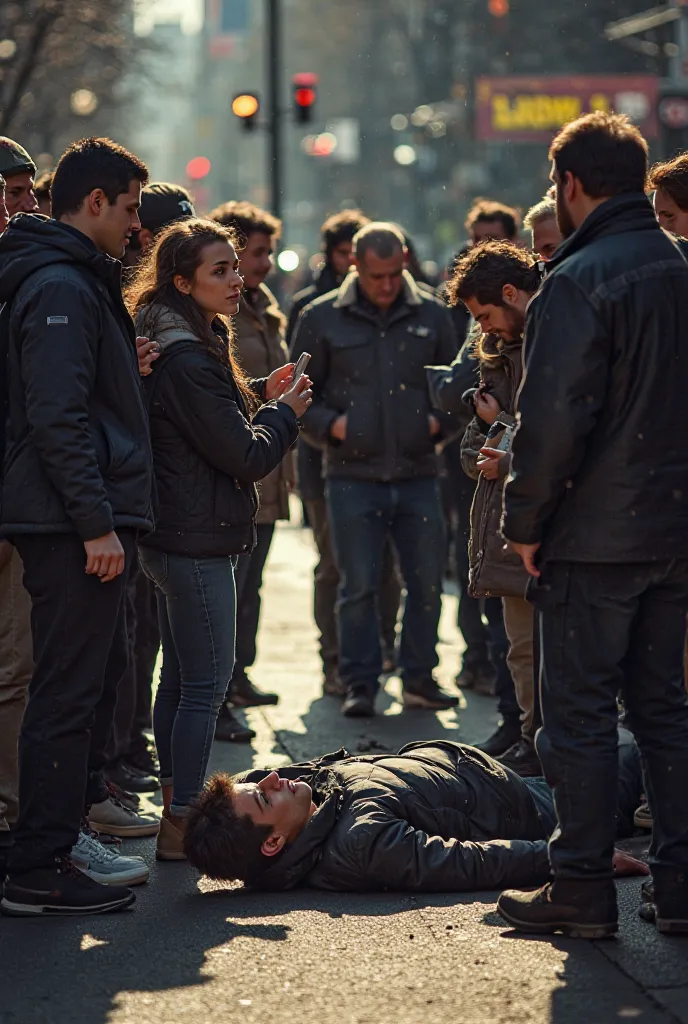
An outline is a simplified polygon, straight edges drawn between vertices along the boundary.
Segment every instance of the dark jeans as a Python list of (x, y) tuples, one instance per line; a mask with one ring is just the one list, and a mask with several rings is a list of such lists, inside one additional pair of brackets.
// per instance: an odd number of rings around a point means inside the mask
[(345, 685), (362, 684), (376, 690), (382, 667), (380, 641), (379, 589), (385, 544), (390, 535), (397, 552), (407, 592), (399, 650), (400, 675), (407, 681), (429, 677), (438, 662), (436, 650), (444, 565), (444, 523), (437, 479), (417, 479), (388, 483), (332, 478), (327, 481), (327, 496), (333, 542), (341, 578), (339, 595), (340, 675)]
[(275, 524), (257, 524), (257, 543), (252, 553), (238, 556), (235, 575), (236, 581), (237, 614), (235, 676), (242, 675), (255, 661), (257, 653), (257, 636), (260, 618), (262, 577), (275, 529)]
[(236, 603), (233, 556), (198, 558), (160, 552), (140, 545), (141, 565), (156, 584), (163, 654), (162, 668), (154, 708), (153, 721), (162, 785), (173, 785), (171, 812), (177, 816), (186, 816), (191, 803), (203, 787), (218, 712), (224, 698), (234, 665), (236, 614)]
[(627, 723), (638, 742), (645, 766), (647, 791), (654, 821), (651, 863), (688, 868), (688, 704), (683, 679), (683, 654), (688, 606), (688, 559), (668, 563), (628, 564), (548, 563), (530, 597), (540, 610), (542, 669), (541, 674), (543, 727), (535, 740), (546, 777), (554, 792), (559, 825), (550, 843), (550, 857), (555, 878), (593, 880), (611, 878), (618, 787), (616, 694), (623, 692), (628, 713)]
[[(616, 836), (620, 838), (632, 836), (634, 832), (634, 814), (640, 802), (643, 788), (643, 773), (639, 749), (631, 733), (624, 729), (618, 729), (618, 761), (619, 783), (615, 830)], [(527, 787), (536, 806), (543, 829), (543, 838), (549, 838), (557, 826), (557, 815), (552, 791), (543, 777), (521, 779)]]
[[(325, 671), (338, 665), (339, 655), (339, 640), (337, 616), (337, 602), (340, 577), (332, 545), (331, 533), (326, 499), (305, 502), (319, 555), (319, 561), (314, 570), (314, 618), (320, 633), (320, 653)], [(401, 598), (401, 583), (392, 544), (388, 539), (384, 549), (379, 598), (381, 644), (386, 651), (393, 651), (396, 640), (396, 628)]]
[[(127, 665), (125, 598), (127, 572), (107, 584), (85, 573), (84, 543), (74, 534), (21, 535), (14, 540), (24, 565), (24, 584), (32, 599), (32, 634), (35, 666), (19, 744), (20, 783), (19, 792), (19, 816), (9, 871), (15, 875), (52, 864), (56, 855), (68, 852), (77, 840), (84, 806), (103, 798), (102, 770), (120, 681)], [(118, 532), (128, 567), (136, 557), (134, 531), (122, 530)]]

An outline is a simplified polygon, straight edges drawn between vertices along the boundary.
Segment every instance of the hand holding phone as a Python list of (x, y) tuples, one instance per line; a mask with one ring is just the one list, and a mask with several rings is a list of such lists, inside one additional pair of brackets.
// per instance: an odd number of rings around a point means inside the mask
[(304, 373), (307, 366), (311, 358), (310, 353), (304, 351), (298, 359), (293, 371), (293, 381), (297, 381)]

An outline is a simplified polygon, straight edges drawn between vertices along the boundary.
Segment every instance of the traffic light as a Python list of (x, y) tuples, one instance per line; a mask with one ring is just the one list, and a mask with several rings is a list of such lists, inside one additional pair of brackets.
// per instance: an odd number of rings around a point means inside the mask
[(502, 18), (508, 15), (510, 10), (509, 0), (488, 0), (488, 9), (490, 14), (496, 18)]
[(301, 73), (293, 76), (293, 101), (295, 120), (297, 124), (307, 124), (312, 121), (314, 108), (317, 97), (317, 87), (318, 77), (313, 73)]
[(248, 131), (253, 131), (257, 126), (257, 120), (260, 109), (260, 101), (258, 96), (254, 93), (240, 93), (235, 96), (232, 102), (232, 112), (239, 118), (242, 123), (243, 130)]

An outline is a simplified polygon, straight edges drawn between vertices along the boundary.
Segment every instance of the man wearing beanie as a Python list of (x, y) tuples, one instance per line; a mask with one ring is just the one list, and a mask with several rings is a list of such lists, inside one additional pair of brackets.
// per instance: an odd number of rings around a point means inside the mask
[(132, 236), (124, 261), (125, 266), (136, 267), (161, 230), (173, 222), (197, 216), (190, 193), (182, 186), (164, 182), (153, 182), (142, 190), (139, 218), (141, 222), (141, 230)]
[(38, 212), (38, 206), (33, 189), (36, 167), (33, 161), (25, 149), (18, 143), (6, 137), (0, 136), (0, 175), (5, 178), (6, 188), (6, 202), (8, 213), (10, 218), (19, 212), (30, 213)]

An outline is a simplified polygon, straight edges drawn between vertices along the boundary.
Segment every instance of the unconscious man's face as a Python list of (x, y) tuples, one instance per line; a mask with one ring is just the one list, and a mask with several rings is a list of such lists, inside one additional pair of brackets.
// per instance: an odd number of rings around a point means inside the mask
[(280, 779), (278, 773), (274, 771), (258, 783), (238, 783), (233, 786), (233, 805), (237, 814), (248, 816), (256, 825), (272, 827), (272, 832), (262, 844), (261, 851), (265, 856), (272, 856), (277, 853), (288, 843), (292, 842), (302, 830), (315, 810), (311, 788), (305, 781)]

